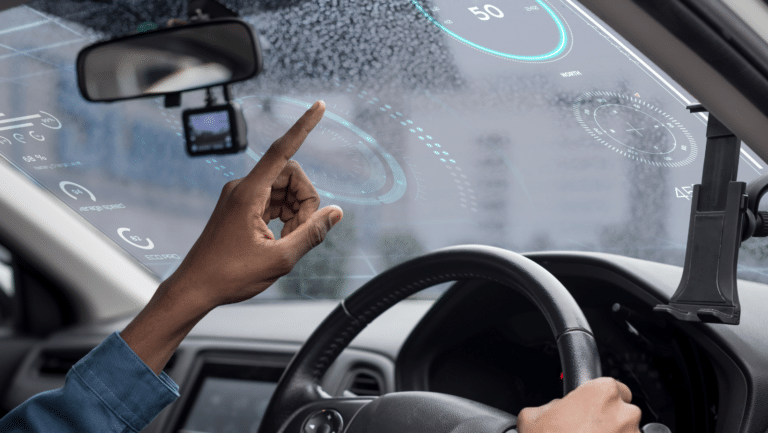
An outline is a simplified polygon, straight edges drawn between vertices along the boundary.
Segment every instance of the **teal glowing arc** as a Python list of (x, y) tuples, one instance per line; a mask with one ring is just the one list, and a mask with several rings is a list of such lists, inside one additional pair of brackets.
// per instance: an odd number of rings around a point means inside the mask
[(419, 4), (419, 0), (411, 0), (415, 7), (431, 22), (443, 31), (459, 41), (479, 50), (504, 58), (516, 60), (533, 62), (549, 60), (559, 55), (565, 50), (568, 40), (567, 33), (562, 22), (554, 11), (542, 0), (536, 0), (537, 3), (546, 10), (557, 26), (559, 31), (560, 41), (556, 48), (547, 54), (535, 56), (524, 56), (505, 53), (484, 47), (468, 40), (451, 31), (436, 20)]
[[(396, 159), (390, 154), (371, 136), (339, 115), (326, 111), (324, 116), (348, 129), (375, 149), (388, 165), (394, 178), (393, 184), (390, 190), (377, 197), (353, 197), (345, 195), (332, 193), (315, 186), (318, 194), (327, 198), (362, 205), (377, 205), (393, 203), (403, 197), (407, 188), (406, 176)], [(267, 98), (295, 105), (303, 109), (309, 109), (313, 104), (288, 97), (264, 94), (257, 94), (238, 98), (235, 101), (242, 104), (242, 100), (250, 98)], [(361, 140), (356, 147), (368, 158), (374, 157), (374, 152), (369, 152)], [(249, 146), (245, 153), (257, 162), (261, 159)], [(242, 111), (248, 111), (251, 107)]]

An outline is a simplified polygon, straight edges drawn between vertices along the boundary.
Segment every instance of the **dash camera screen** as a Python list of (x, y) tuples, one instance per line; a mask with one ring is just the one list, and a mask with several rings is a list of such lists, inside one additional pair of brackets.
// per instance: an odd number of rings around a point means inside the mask
[(213, 150), (230, 149), (233, 145), (230, 130), (230, 124), (229, 113), (225, 110), (219, 111), (204, 113), (190, 115), (187, 122), (188, 134), (188, 138), (190, 142), (190, 149), (194, 152), (201, 152)]

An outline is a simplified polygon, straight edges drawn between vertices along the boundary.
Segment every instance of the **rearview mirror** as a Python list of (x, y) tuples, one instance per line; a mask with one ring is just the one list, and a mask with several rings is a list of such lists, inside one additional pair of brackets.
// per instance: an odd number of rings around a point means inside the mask
[(77, 61), (77, 72), (80, 91), (84, 98), (90, 101), (114, 101), (149, 96), (156, 96), (227, 84), (248, 79), (262, 71), (262, 59), (260, 49), (248, 24), (240, 20), (228, 18), (201, 22), (122, 37), (88, 46), (79, 53)]

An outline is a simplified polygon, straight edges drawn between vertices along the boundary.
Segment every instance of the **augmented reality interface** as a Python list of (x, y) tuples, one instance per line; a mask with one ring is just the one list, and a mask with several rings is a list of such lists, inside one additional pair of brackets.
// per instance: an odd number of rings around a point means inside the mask
[[(82, 47), (104, 37), (125, 33), (184, 14), (176, 3), (154, 2), (152, 7), (63, 0), (51, 3), (34, 2), (0, 13), (0, 155), (38, 182), (163, 279), (175, 270), (205, 225), (224, 183), (246, 175), (272, 143), (317, 99), (326, 100), (327, 112), (295, 157), (316, 187), (324, 205), (342, 206), (346, 218), (286, 277), (258, 298), (336, 298), (347, 295), (373, 276), (402, 261), (436, 248), (465, 243), (493, 245), (516, 251), (577, 250), (605, 252), (678, 265), (683, 265), (692, 187), (701, 180), (706, 114), (689, 114), (684, 107), (694, 101), (690, 95), (581, 5), (571, 0), (448, 0), (226, 2), (256, 28), (264, 53), (264, 72), (253, 80), (233, 86), (232, 92), (247, 121), (249, 149), (244, 154), (193, 159), (186, 157), (181, 110), (202, 105), (203, 92), (185, 94), (183, 107), (166, 110), (160, 98), (105, 104), (86, 103), (78, 94), (74, 71), (75, 56)], [(196, 146), (227, 145), (222, 134), (226, 112), (189, 117)], [(768, 282), (768, 270), (758, 260), (768, 254), (768, 245), (752, 240), (741, 250), (740, 277)], [(765, 171), (765, 164), (744, 144), (739, 179), (749, 181)], [(280, 222), (269, 224), (279, 236)]]

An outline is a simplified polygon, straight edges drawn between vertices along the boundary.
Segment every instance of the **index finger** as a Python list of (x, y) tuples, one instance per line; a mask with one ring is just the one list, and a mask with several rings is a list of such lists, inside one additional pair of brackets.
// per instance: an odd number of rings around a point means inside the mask
[(264, 189), (271, 186), (291, 158), (299, 148), (307, 136), (322, 118), (325, 110), (325, 105), (323, 101), (317, 101), (284, 135), (273, 143), (249, 174), (241, 181), (248, 188)]

